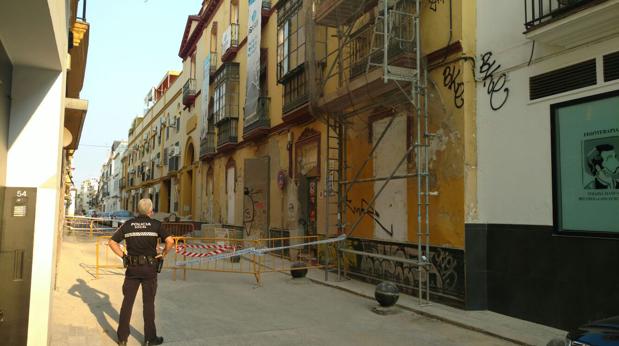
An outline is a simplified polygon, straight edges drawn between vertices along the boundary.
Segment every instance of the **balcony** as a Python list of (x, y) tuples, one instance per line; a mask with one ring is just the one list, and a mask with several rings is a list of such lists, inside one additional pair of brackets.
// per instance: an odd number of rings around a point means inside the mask
[(360, 2), (347, 0), (318, 0), (316, 3), (316, 9), (314, 17), (315, 22), (318, 24), (331, 27), (337, 27), (338, 25), (350, 23), (353, 20), (359, 15), (358, 11)]
[(619, 16), (619, 0), (550, 0), (546, 1), (532, 0), (524, 0), (525, 14), (525, 34), (528, 39), (542, 42), (546, 44), (567, 48), (573, 47), (595, 41), (595, 40), (619, 33), (619, 27), (616, 23)]
[(263, 27), (265, 24), (272, 12), (271, 0), (262, 0), (262, 6), (261, 11), (262, 23)]
[(217, 139), (217, 150), (221, 152), (228, 151), (235, 148), (238, 141), (237, 129), (238, 127), (238, 118), (232, 118), (228, 117), (221, 120), (217, 125), (218, 132)]
[(179, 167), (179, 156), (173, 156), (169, 158), (168, 163), (168, 172), (170, 173), (178, 171)]
[(270, 11), (271, 9), (271, 1), (269, 0), (262, 0), (262, 10), (265, 11)]
[[(385, 66), (392, 79), (394, 75), (402, 81), (410, 80), (416, 76), (416, 47), (414, 27), (405, 20), (407, 15), (393, 16), (394, 27), (398, 27), (397, 34), (391, 35), (387, 46), (388, 50), (387, 64), (383, 66), (384, 60), (384, 40), (379, 36), (372, 42), (375, 25), (383, 26), (382, 20), (367, 23), (359, 27), (351, 36), (344, 49), (348, 54), (342, 59), (341, 70), (337, 69), (329, 75), (325, 76), (332, 91), (324, 93), (318, 100), (318, 104), (323, 108), (332, 111), (340, 111), (353, 106), (359, 106), (363, 100), (369, 100), (375, 98), (382, 99), (390, 103), (399, 101), (400, 93), (391, 92), (399, 88), (393, 81), (385, 82)], [(414, 8), (406, 8), (406, 13), (413, 13)], [(373, 50), (372, 43), (377, 49)]]
[(215, 132), (208, 132), (205, 138), (201, 140), (200, 147), (200, 159), (204, 160), (213, 158), (216, 154), (215, 136)]
[(183, 87), (183, 96), (182, 100), (183, 104), (185, 107), (189, 107), (193, 105), (195, 101), (197, 95), (196, 94), (196, 80), (193, 78), (189, 78)]
[(239, 24), (235, 23), (231, 23), (227, 30), (223, 33), (222, 38), (222, 54), (221, 58), (222, 62), (230, 61), (230, 60), (234, 59), (239, 48)]
[[(213, 77), (217, 70), (218, 66), (217, 52), (216, 51), (212, 51), (211, 53), (210, 51), (210, 60), (209, 73), (212, 78)], [(211, 77), (211, 82), (213, 80)]]
[(306, 104), (309, 98), (306, 81), (307, 77), (305, 70), (305, 65), (301, 65), (293, 72), (287, 74), (285, 79), (280, 82), (283, 86), (284, 90), (283, 99), (283, 116), (286, 117), (289, 113)]
[(243, 138), (245, 140), (254, 140), (262, 137), (268, 134), (270, 129), (270, 98), (262, 96), (258, 98), (256, 108), (256, 113), (244, 119)]

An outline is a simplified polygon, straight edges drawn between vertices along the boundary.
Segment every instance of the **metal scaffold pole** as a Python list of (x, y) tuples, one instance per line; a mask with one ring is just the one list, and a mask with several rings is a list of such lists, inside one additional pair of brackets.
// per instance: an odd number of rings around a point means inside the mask
[[(310, 60), (308, 76), (321, 76), (309, 84), (311, 96), (325, 99), (325, 88), (336, 86), (344, 105), (325, 106), (325, 101), (312, 103), (312, 112), (317, 119), (327, 123), (327, 161), (325, 185), (327, 209), (325, 227), (325, 236), (330, 237), (334, 228), (340, 233), (353, 234), (391, 182), (395, 180), (416, 178), (417, 198), (417, 259), (401, 260), (402, 264), (416, 267), (418, 278), (416, 288), (420, 304), (428, 304), (430, 299), (429, 269), (430, 259), (430, 197), (429, 147), (432, 135), (429, 130), (428, 99), (427, 87), (428, 79), (427, 65), (423, 60), (421, 49), (421, 0), (388, 0), (328, 3), (333, 0), (313, 0), (312, 10), (316, 16), (307, 31), (314, 31), (314, 24), (325, 26), (337, 41), (331, 52), (327, 49), (322, 64), (315, 63), (313, 55)], [(368, 177), (366, 169), (388, 140), (393, 140), (389, 134), (395, 132), (397, 113), (402, 109), (407, 110), (409, 120), (416, 125), (416, 131), (411, 131), (403, 137), (408, 141), (406, 148), (396, 165), (387, 169), (389, 175)], [(377, 188), (350, 225), (347, 220), (348, 197), (355, 185), (374, 183)], [(364, 158), (353, 158), (355, 150), (347, 150), (348, 140), (354, 140), (355, 132), (351, 132), (351, 138), (346, 137), (349, 127), (357, 132), (360, 126), (365, 125), (373, 140)], [(344, 267), (342, 252), (371, 255), (369, 252), (342, 248), (337, 243), (336, 248), (338, 281)], [(379, 119), (388, 118), (381, 130), (374, 130), (367, 116), (381, 112)], [(359, 92), (359, 80), (369, 84), (379, 71), (384, 87), (374, 84)], [(415, 170), (410, 169), (407, 163), (413, 153)], [(309, 51), (314, 52), (316, 43), (309, 42)], [(325, 279), (328, 279), (328, 269), (325, 269)], [(358, 68), (364, 60), (364, 69)], [(328, 249), (325, 258), (329, 261)], [(399, 259), (386, 257), (390, 261)], [(355, 86), (351, 81), (357, 78)]]

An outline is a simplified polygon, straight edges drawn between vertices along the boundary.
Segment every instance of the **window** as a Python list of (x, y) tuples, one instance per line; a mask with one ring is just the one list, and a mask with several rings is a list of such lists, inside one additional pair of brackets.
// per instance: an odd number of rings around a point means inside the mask
[(175, 123), (176, 133), (179, 133), (180, 131), (180, 116), (175, 118)]
[(196, 77), (196, 55), (194, 52), (191, 56), (190, 61), (190, 78), (195, 79)]
[(214, 23), (211, 32), (210, 47), (210, 51), (213, 52), (217, 52), (217, 28), (216, 23)]
[(300, 73), (294, 75), (284, 83), (284, 112), (289, 111), (307, 101), (306, 77), (306, 73)]
[(288, 0), (278, 11), (278, 31), (277, 38), (278, 48), (277, 52), (278, 68), (278, 79), (280, 79), (293, 70), (305, 62), (305, 36), (303, 24), (304, 19), (301, 0)]
[(239, 9), (238, 0), (231, 0), (230, 21), (231, 24), (238, 24), (239, 20)]
[(553, 184), (554, 222), (556, 231), (563, 234), (580, 235), (619, 236), (619, 161), (617, 157), (619, 150), (619, 91), (613, 92), (570, 101), (552, 106), (551, 119), (553, 167)]
[(226, 118), (238, 118), (239, 108), (239, 67), (238, 63), (225, 63), (224, 67), (215, 77), (215, 90), (213, 100), (213, 109), (215, 124)]

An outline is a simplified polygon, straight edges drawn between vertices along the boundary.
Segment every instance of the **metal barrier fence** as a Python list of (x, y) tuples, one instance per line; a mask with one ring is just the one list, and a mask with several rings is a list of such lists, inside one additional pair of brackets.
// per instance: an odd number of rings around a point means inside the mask
[[(326, 269), (336, 267), (332, 264), (324, 261), (326, 251), (335, 254), (335, 243), (302, 245), (320, 240), (323, 236), (305, 236), (253, 239), (242, 239), (225, 236), (217, 237), (194, 237), (188, 236), (174, 237), (175, 247), (166, 257), (163, 268), (172, 271), (172, 279), (176, 280), (180, 270), (181, 279), (186, 280), (188, 271), (222, 272), (254, 275), (258, 284), (262, 284), (262, 274), (270, 272), (289, 272), (293, 267), (300, 270), (307, 269)], [(106, 245), (111, 236), (97, 236), (96, 241), (96, 277), (98, 277), (101, 269), (123, 269), (122, 262)], [(255, 252), (243, 253), (244, 250), (274, 248), (285, 247), (259, 255)], [(212, 231), (227, 232), (223, 227)], [(218, 258), (222, 254), (229, 254), (224, 258)], [(241, 255), (232, 255), (239, 251)]]
[(77, 216), (73, 217), (66, 216), (63, 223), (64, 232), (68, 235), (73, 235), (77, 237), (86, 237), (91, 240), (98, 235), (108, 234), (116, 230), (115, 224), (119, 224), (118, 220), (100, 218), (82, 217)]
[(167, 231), (173, 236), (184, 236), (189, 233), (192, 233), (194, 230), (194, 224), (192, 223), (176, 222), (163, 222), (162, 225), (163, 230)]

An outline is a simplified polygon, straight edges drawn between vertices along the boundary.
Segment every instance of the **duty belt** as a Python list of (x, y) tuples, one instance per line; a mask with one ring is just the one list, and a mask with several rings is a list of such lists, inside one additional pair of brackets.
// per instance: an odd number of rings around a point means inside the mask
[(138, 256), (127, 256), (129, 265), (143, 265), (148, 264), (153, 265), (157, 263), (157, 259), (155, 257), (149, 256), (140, 255)]

